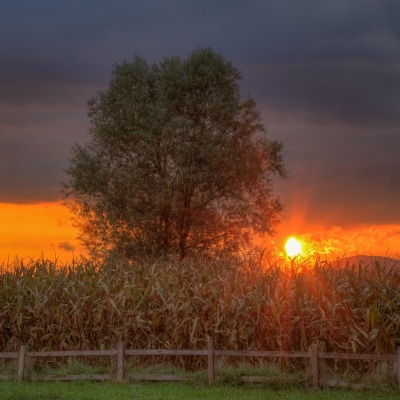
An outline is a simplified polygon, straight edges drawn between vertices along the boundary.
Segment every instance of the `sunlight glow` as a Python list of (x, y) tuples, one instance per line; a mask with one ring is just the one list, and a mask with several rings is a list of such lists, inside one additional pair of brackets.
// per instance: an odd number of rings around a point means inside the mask
[(296, 238), (292, 237), (288, 239), (285, 245), (285, 249), (288, 256), (289, 257), (295, 257), (301, 254), (302, 250), (302, 246), (301, 244)]
[(76, 239), (79, 233), (77, 229), (73, 224), (71, 220), (71, 214), (64, 204), (61, 202), (53, 202), (29, 204), (0, 203), (0, 265), (10, 259), (13, 260), (14, 256), (38, 259), (43, 255), (46, 258), (53, 260), (55, 257), (61, 261), (69, 261), (74, 257), (82, 253), (82, 249)]

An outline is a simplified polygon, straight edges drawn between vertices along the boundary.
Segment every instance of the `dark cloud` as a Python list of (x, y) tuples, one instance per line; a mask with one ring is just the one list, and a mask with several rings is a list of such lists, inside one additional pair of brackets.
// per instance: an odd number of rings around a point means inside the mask
[(107, 1), (72, 1), (61, 3), (43, 0), (34, 2), (17, 0), (4, 5), (0, 18), (0, 35), (9, 39), (3, 42), (0, 63), (3, 68), (25, 73), (33, 71), (42, 76), (71, 75), (102, 79), (106, 77), (112, 63), (139, 54), (154, 60), (169, 54), (185, 54), (194, 47), (211, 45), (231, 58), (239, 62), (280, 62), (358, 60), (367, 61), (400, 59), (400, 30), (398, 22), (400, 7), (398, 0), (375, 1), (377, 0), (331, 1), (310, 0), (301, 2), (294, 0), (268, 1), (263, 0), (239, 1), (212, 1), (188, 2), (183, 0), (159, 1), (115, 1), (112, 5)]
[[(0, 36), (4, 38), (0, 55), (0, 201), (31, 202), (58, 199), (72, 143), (87, 140), (86, 101), (107, 84), (113, 64), (138, 54), (152, 62), (173, 54), (184, 56), (197, 46), (211, 46), (229, 59), (243, 71), (242, 92), (251, 94), (257, 102), (271, 136), (285, 142), (284, 156), (290, 171), (290, 180), (277, 184), (277, 189), (294, 213), (299, 203), (308, 203), (308, 219), (331, 221), (399, 221), (400, 169), (398, 151), (400, 143), (400, 2), (396, 0), (342, 0), (332, 1), (310, 0), (248, 0), (195, 1), (177, 0), (89, 1), (16, 0), (3, 5), (0, 17)], [(351, 212), (345, 210), (345, 205), (351, 205)]]
[(58, 248), (69, 252), (73, 252), (75, 250), (75, 246), (74, 246), (70, 243), (67, 241), (63, 241), (65, 242), (61, 242), (58, 244)]
[(306, 212), (307, 219), (315, 223), (328, 223), (335, 225), (339, 220), (341, 225), (354, 225), (358, 223), (372, 224), (376, 223), (387, 224), (400, 222), (400, 208), (396, 205), (400, 204), (400, 194), (398, 181), (399, 171), (389, 165), (382, 168), (376, 167), (367, 167), (356, 169), (350, 169), (344, 168), (331, 171), (323, 171), (320, 175), (319, 180), (313, 184), (304, 178), (304, 190), (308, 186), (311, 194)]
[(343, 63), (314, 62), (316, 63), (293, 63), (259, 64), (244, 68), (247, 78), (243, 86), (264, 104), (266, 108), (272, 111), (277, 109), (288, 114), (300, 114), (311, 123), (325, 123), (340, 122), (361, 126), (400, 126), (400, 105), (399, 101), (400, 85), (400, 64), (383, 63), (357, 63), (353, 62)]
[(71, 147), (75, 141), (83, 142), (87, 139), (85, 134), (87, 129), (88, 123), (86, 116), (86, 103), (90, 89), (84, 86), (79, 87), (57, 82), (53, 83), (26, 77), (19, 79), (0, 80), (4, 89), (0, 92), (0, 202), (24, 203), (46, 201), (60, 199), (61, 183), (66, 178), (63, 171), (67, 167)]
[[(248, 1), (245, 8), (226, 10), (225, 19), (219, 15), (215, 17), (221, 19), (221, 30), (215, 30), (216, 42), (231, 54), (236, 54), (239, 47), (241, 59), (257, 62), (290, 62), (328, 60), (354, 60), (399, 59), (400, 55), (399, 41), (400, 31), (398, 20), (400, 13), (399, 3), (395, 1), (358, 0), (354, 1), (329, 1), (311, 0), (299, 2), (295, 0), (269, 1)], [(221, 34), (223, 29), (228, 29), (230, 33), (229, 38)]]
[(310, 127), (306, 122), (298, 121), (298, 125), (284, 126), (280, 128), (287, 145), (284, 154), (289, 171), (289, 180), (277, 183), (277, 191), (287, 205), (289, 215), (300, 213), (307, 222), (318, 224), (327, 223), (345, 225), (354, 225), (358, 223), (400, 223), (400, 217), (400, 183), (400, 160), (398, 156), (399, 136), (397, 131), (378, 131), (340, 125)]

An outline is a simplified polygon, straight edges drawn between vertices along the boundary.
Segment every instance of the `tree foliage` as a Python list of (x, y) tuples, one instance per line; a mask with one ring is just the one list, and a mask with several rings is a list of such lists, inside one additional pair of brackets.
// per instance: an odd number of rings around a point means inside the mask
[(66, 184), (66, 194), (70, 206), (81, 222), (83, 243), (92, 251), (116, 251), (128, 256), (177, 254), (181, 257), (198, 252), (235, 251), (242, 245), (249, 232), (266, 233), (271, 234), (279, 220), (282, 206), (272, 192), (272, 175), (286, 176), (281, 154), (281, 143), (268, 139), (253, 98), (241, 96), (238, 82), (241, 77), (240, 72), (220, 55), (208, 48), (194, 50), (187, 58), (169, 57), (158, 63), (149, 63), (140, 58), (114, 66), (108, 89), (100, 92), (88, 102), (88, 114), (91, 120), (90, 141), (84, 146), (75, 144), (67, 173), (70, 181)]

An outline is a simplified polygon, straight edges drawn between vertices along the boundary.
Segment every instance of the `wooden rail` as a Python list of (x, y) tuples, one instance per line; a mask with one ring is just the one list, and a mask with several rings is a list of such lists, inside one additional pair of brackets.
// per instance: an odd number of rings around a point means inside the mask
[[(208, 383), (212, 384), (215, 379), (215, 358), (219, 356), (232, 357), (305, 358), (310, 359), (311, 379), (311, 387), (316, 388), (321, 387), (320, 376), (320, 359), (368, 360), (385, 361), (397, 363), (397, 379), (400, 391), (400, 345), (397, 349), (397, 354), (375, 354), (319, 352), (317, 343), (312, 345), (310, 351), (266, 351), (244, 350), (215, 350), (212, 341), (208, 341), (207, 349), (201, 350), (173, 349), (125, 349), (123, 343), (118, 343), (117, 348), (109, 350), (50, 351), (27, 351), (25, 345), (21, 345), (19, 352), (6, 352), (0, 353), (0, 359), (14, 359), (18, 362), (16, 379), (21, 382), (24, 378), (25, 367), (27, 358), (44, 357), (88, 357), (109, 356), (116, 357), (117, 365), (116, 377), (108, 374), (72, 375), (46, 375), (34, 377), (33, 380), (90, 380), (101, 381), (115, 379), (120, 382), (124, 381), (125, 360), (126, 356), (194, 356), (207, 357), (208, 373)], [(188, 379), (185, 375), (150, 374), (135, 374), (132, 379), (155, 381), (183, 381)], [(267, 382), (273, 378), (244, 376), (238, 379), (242, 382)], [(15, 379), (15, 376), (5, 375), (0, 375), (0, 380)], [(328, 387), (333, 384), (329, 381)]]

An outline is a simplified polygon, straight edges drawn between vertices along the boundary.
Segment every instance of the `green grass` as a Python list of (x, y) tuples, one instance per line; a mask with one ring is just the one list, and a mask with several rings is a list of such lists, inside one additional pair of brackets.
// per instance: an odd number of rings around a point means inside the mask
[(359, 392), (343, 390), (328, 390), (310, 391), (298, 389), (274, 390), (251, 385), (241, 386), (218, 385), (210, 387), (175, 383), (148, 383), (128, 384), (77, 382), (26, 382), (22, 383), (12, 382), (0, 382), (0, 399), (6, 400), (98, 400), (155, 399), (165, 400), (174, 399), (216, 399), (243, 400), (250, 399), (255, 400), (259, 399), (292, 400), (398, 400), (400, 396), (399, 392), (383, 392), (371, 391)]
[(71, 360), (73, 361), (66, 365), (59, 367), (53, 367), (47, 364), (46, 364), (38, 371), (27, 371), (34, 375), (69, 375), (92, 374), (106, 374), (110, 372), (105, 366), (97, 365), (99, 366), (90, 366), (76, 360)]

